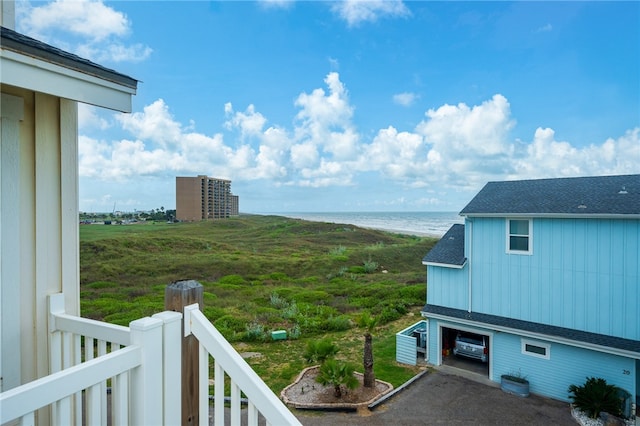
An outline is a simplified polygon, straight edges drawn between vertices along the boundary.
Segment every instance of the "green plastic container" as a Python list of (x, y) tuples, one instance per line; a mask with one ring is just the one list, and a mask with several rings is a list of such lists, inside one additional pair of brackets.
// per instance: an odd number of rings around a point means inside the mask
[(277, 331), (272, 331), (271, 334), (272, 340), (286, 340), (287, 336), (286, 330), (275, 330)]

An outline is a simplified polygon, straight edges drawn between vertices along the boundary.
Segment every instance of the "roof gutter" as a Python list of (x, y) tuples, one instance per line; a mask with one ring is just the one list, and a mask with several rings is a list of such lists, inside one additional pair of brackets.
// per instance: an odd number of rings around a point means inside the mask
[(587, 349), (609, 354), (640, 360), (640, 352), (629, 351), (627, 350), (593, 344), (541, 333), (537, 333), (528, 331), (469, 320), (454, 318), (444, 315), (422, 312), (421, 315), (426, 318), (432, 318), (449, 322), (450, 323), (459, 323), (480, 328), (502, 332), (535, 339), (549, 341), (575, 347)]

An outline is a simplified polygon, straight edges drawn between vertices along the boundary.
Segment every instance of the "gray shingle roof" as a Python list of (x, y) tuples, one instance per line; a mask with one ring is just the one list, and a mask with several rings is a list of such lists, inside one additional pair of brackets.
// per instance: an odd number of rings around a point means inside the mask
[(492, 326), (497, 326), (562, 338), (585, 343), (639, 353), (640, 355), (640, 341), (610, 336), (550, 325), (480, 313), (440, 306), (427, 304), (421, 311), (427, 315), (430, 313), (449, 317), (454, 320), (461, 319), (483, 323)]
[(568, 178), (490, 182), (478, 193), (460, 213), (465, 216), (511, 214), (552, 215), (569, 215), (573, 216), (594, 215), (640, 215), (640, 174), (632, 175)]
[(454, 224), (427, 254), (423, 259), (423, 263), (435, 263), (456, 266), (463, 266), (467, 258), (464, 255), (464, 224)]
[(0, 33), (1, 41), (0, 46), (4, 49), (14, 51), (18, 53), (26, 55), (51, 63), (87, 74), (131, 88), (136, 89), (138, 81), (128, 76), (85, 59), (14, 31), (4, 27), (0, 27)]

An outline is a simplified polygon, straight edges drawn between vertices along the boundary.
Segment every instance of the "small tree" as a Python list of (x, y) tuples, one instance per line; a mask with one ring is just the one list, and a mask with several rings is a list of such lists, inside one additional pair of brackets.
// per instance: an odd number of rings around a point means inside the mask
[(304, 356), (305, 360), (309, 363), (317, 362), (324, 364), (327, 359), (331, 359), (337, 354), (339, 350), (337, 346), (329, 339), (324, 339), (320, 340), (313, 340), (308, 342)]
[(338, 398), (342, 397), (342, 385), (349, 389), (354, 389), (360, 384), (354, 374), (354, 368), (346, 363), (332, 359), (327, 359), (321, 366), (316, 381), (323, 385), (330, 385), (334, 387), (334, 396)]
[(363, 386), (366, 387), (371, 388), (375, 387), (374, 360), (373, 356), (372, 333), (378, 322), (376, 317), (372, 317), (367, 311), (359, 317), (358, 324), (365, 329), (363, 355), (363, 365), (364, 371)]
[(609, 384), (602, 378), (587, 377), (585, 384), (581, 386), (570, 385), (568, 390), (571, 395), (568, 396), (573, 402), (574, 406), (588, 415), (592, 418), (597, 418), (602, 411), (617, 416), (622, 415), (622, 402), (619, 395), (621, 389), (613, 385)]

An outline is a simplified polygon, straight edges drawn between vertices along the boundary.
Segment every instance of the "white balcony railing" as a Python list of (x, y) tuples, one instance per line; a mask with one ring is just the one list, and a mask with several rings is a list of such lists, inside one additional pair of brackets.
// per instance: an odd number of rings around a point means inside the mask
[(270, 389), (213, 325), (207, 319), (196, 304), (185, 307), (184, 312), (184, 330), (185, 336), (192, 334), (196, 337), (200, 344), (199, 367), (200, 424), (204, 426), (208, 423), (209, 354), (214, 358), (214, 425), (225, 425), (225, 374), (231, 379), (230, 393), (230, 425), (241, 425), (241, 393), (244, 393), (248, 401), (247, 424), (251, 426), (257, 426), (259, 414), (265, 417), (267, 425), (302, 425), (285, 405)]
[[(44, 424), (75, 425), (140, 425), (181, 424), (181, 369), (175, 367), (181, 365), (181, 313), (165, 312), (131, 322), (128, 328), (65, 314), (64, 309), (64, 295), (58, 294), (49, 297), (50, 375), (4, 392), (0, 394), (0, 425), (10, 422), (25, 425)], [(209, 354), (214, 358), (214, 425), (225, 425), (225, 411), (230, 414), (230, 425), (241, 425), (241, 392), (248, 398), (247, 422), (249, 426), (257, 426), (260, 413), (269, 425), (301, 425), (296, 418), (206, 318), (195, 304), (185, 308), (184, 327), (185, 336), (192, 334), (199, 342), (199, 420), (201, 425), (209, 425)], [(225, 410), (225, 374), (231, 381), (230, 410)], [(110, 381), (111, 395), (108, 401), (107, 387)]]
[[(69, 425), (76, 424), (107, 425), (108, 418), (111, 424), (123, 425), (134, 424), (175, 424), (180, 422), (180, 407), (165, 402), (180, 399), (180, 375), (173, 366), (181, 364), (181, 350), (167, 350), (168, 344), (162, 344), (170, 339), (177, 342), (181, 337), (181, 313), (167, 312), (133, 321), (128, 328), (69, 315), (64, 312), (64, 295), (56, 294), (49, 297), (49, 322), (50, 370), (52, 374), (7, 391), (0, 394), (0, 425), (18, 419), (22, 425), (36, 424), (36, 411), (41, 418), (37, 423), (41, 424), (50, 415), (50, 424)], [(107, 381), (111, 382), (111, 404), (107, 404)], [(50, 411), (40, 409), (51, 407)]]

